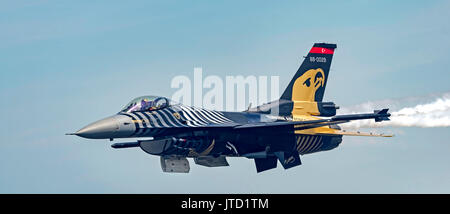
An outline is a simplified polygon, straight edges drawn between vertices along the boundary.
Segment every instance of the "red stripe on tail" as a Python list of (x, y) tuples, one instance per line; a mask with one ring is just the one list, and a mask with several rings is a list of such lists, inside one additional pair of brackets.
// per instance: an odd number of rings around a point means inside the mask
[(309, 53), (325, 54), (332, 54), (334, 53), (334, 49), (325, 48), (321, 47), (312, 47), (312, 48)]

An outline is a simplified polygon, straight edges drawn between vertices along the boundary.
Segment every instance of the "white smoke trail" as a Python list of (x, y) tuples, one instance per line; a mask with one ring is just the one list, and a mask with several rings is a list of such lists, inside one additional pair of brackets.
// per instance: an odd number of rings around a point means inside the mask
[[(423, 97), (406, 98), (394, 100), (387, 100), (375, 102), (369, 102), (352, 107), (342, 108), (339, 114), (357, 113), (353, 110), (359, 109), (358, 113), (364, 113), (360, 111), (370, 112), (376, 109), (386, 108), (391, 108), (391, 114), (390, 121), (376, 122), (373, 120), (365, 120), (353, 121), (349, 123), (343, 124), (341, 126), (348, 129), (359, 128), (388, 127), (386, 126), (395, 127), (450, 127), (450, 92), (449, 92), (438, 95), (431, 95)], [(411, 101), (420, 103), (410, 107), (403, 107), (395, 111), (395, 108), (402, 106)], [(428, 101), (433, 98), (435, 100)]]

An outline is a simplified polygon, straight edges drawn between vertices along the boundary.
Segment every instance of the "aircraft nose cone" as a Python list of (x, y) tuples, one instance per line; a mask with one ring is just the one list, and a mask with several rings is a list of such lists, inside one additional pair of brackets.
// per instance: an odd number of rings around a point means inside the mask
[(114, 118), (115, 117), (110, 117), (103, 119), (90, 124), (84, 127), (75, 133), (74, 134), (81, 137), (95, 139), (100, 139), (109, 138), (113, 137), (115, 132), (117, 132), (119, 128), (119, 124), (118, 123)]

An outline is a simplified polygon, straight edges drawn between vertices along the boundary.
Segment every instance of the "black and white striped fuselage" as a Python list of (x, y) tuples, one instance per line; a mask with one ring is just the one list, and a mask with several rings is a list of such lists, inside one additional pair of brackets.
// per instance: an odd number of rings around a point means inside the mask
[[(255, 135), (251, 133), (240, 132), (237, 130), (233, 131), (233, 126), (242, 124), (263, 122), (267, 119), (267, 115), (244, 112), (223, 112), (182, 105), (180, 104), (153, 111), (120, 112), (118, 115), (128, 118), (127, 121), (131, 121), (128, 125), (128, 131), (126, 135), (120, 137), (148, 137), (165, 138), (175, 136), (185, 135), (195, 130), (206, 130), (205, 139), (209, 139), (202, 142), (208, 144), (201, 147), (208, 148), (213, 141), (211, 139), (216, 139), (216, 146), (212, 146), (214, 151), (224, 155), (237, 156), (256, 149), (266, 149), (259, 146), (269, 144), (286, 138), (295, 139), (295, 150), (300, 154), (307, 154), (322, 151), (326, 148), (336, 147), (330, 144), (331, 137), (326, 136), (299, 134), (285, 134), (285, 136), (271, 136), (266, 138), (264, 134), (270, 135), (270, 130), (259, 136), (258, 141), (255, 141), (245, 138), (246, 135)], [(221, 144), (226, 145), (221, 149), (215, 148)], [(225, 129), (215, 129), (212, 127), (226, 127)], [(211, 128), (216, 130), (212, 136)], [(216, 131), (218, 130), (227, 130), (225, 131)]]
[(118, 114), (129, 117), (133, 121), (135, 130), (129, 137), (149, 137), (168, 134), (170, 132), (181, 130), (184, 128), (203, 127), (220, 124), (224, 124), (233, 123), (233, 121), (226, 117), (222, 112), (194, 107), (181, 105), (175, 105), (163, 109), (152, 111), (137, 111), (128, 113), (122, 112)]

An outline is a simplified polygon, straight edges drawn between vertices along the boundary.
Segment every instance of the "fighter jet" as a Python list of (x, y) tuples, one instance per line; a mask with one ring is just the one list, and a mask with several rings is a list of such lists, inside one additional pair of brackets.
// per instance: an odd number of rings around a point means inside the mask
[(388, 109), (376, 110), (372, 113), (360, 114), (336, 115), (336, 111), (339, 107), (332, 102), (326, 102), (322, 101), (336, 44), (320, 43), (315, 43), (307, 55), (282, 95), (279, 99), (241, 112), (218, 111), (189, 106), (174, 102), (165, 97), (159, 96), (142, 96), (134, 99), (116, 114), (88, 125), (71, 135), (76, 135), (84, 138), (95, 139), (142, 138), (138, 141), (114, 143), (111, 147), (118, 149), (138, 147), (148, 154), (160, 156), (162, 171), (167, 172), (189, 173), (190, 169), (188, 158), (193, 158), (196, 164), (208, 167), (229, 166), (226, 157), (242, 157), (253, 159), (258, 173), (277, 167), (277, 161), (286, 169), (301, 165), (301, 155), (330, 150), (338, 147), (342, 141), (343, 136), (351, 135), (356, 136), (371, 136), (390, 137), (390, 135), (343, 131), (338, 124), (346, 123), (354, 120), (373, 119), (377, 122), (389, 120)]

